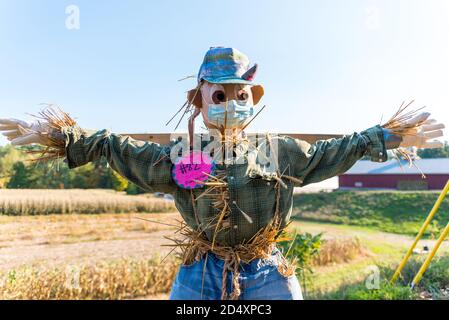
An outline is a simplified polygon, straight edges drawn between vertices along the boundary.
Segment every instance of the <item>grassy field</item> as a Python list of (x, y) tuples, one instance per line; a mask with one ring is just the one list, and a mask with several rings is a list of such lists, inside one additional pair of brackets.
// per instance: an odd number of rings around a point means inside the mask
[[(174, 228), (157, 222), (172, 224), (180, 217), (177, 213), (151, 214), (152, 223), (133, 218), (143, 215), (125, 214), (25, 216), (17, 217), (0, 216), (0, 225), (3, 236), (0, 248), (2, 259), (0, 263), (0, 299), (150, 299), (159, 298), (166, 299), (179, 264), (175, 255), (166, 256), (170, 251), (169, 242), (164, 236), (173, 236)], [(424, 291), (408, 292), (402, 283), (393, 288), (385, 285), (413, 238), (408, 236), (381, 232), (362, 227), (310, 222), (294, 222), (290, 229), (314, 234), (323, 233), (324, 242), (319, 254), (313, 259), (312, 266), (313, 272), (301, 280), (306, 299), (404, 298), (406, 292), (409, 299), (416, 298)], [(371, 291), (363, 283), (373, 267), (379, 268), (381, 290)], [(423, 282), (432, 279), (430, 288), (445, 288), (445, 272), (439, 266), (437, 278), (426, 275)], [(418, 263), (413, 260), (406, 271), (406, 283), (418, 268)], [(432, 245), (432, 240), (426, 240), (419, 245)], [(421, 260), (423, 255), (415, 255), (413, 259)], [(440, 255), (448, 251), (443, 246)], [(92, 236), (92, 230), (96, 230), (96, 234)]]
[[(170, 202), (150, 196), (129, 196), (108, 191), (88, 190), (50, 191), (30, 191), (0, 190), (3, 201), (22, 203), (16, 210), (14, 215), (0, 214), (0, 299), (166, 299), (180, 262), (171, 251), (170, 242), (166, 237), (173, 236), (176, 228), (172, 226), (181, 218)], [(415, 254), (404, 272), (404, 278), (394, 287), (387, 282), (413, 239), (408, 233), (416, 233), (413, 223), (419, 226), (425, 213), (417, 212), (419, 207), (432, 206), (437, 193), (336, 193), (329, 194), (308, 194), (296, 196), (294, 212), (302, 215), (301, 220), (294, 220), (289, 231), (322, 235), (323, 242), (320, 251), (311, 262), (312, 273), (299, 274), (306, 299), (445, 299), (449, 281), (449, 261), (447, 244), (443, 244), (439, 256), (425, 275), (421, 287), (413, 291), (407, 285), (419, 267), (425, 255)], [(373, 270), (378, 270), (379, 288), (373, 290), (367, 287), (365, 281)], [(70, 212), (46, 208), (47, 203), (60, 203), (55, 208), (65, 208), (62, 204), (73, 201)], [(410, 224), (409, 232), (398, 230), (394, 223)], [(433, 246), (434, 240), (430, 236), (418, 245)], [(136, 203), (145, 202), (145, 210), (136, 210)], [(416, 212), (416, 217), (409, 217), (406, 212)], [(107, 208), (122, 208), (105, 213)], [(39, 203), (39, 196), (45, 197), (45, 201)], [(27, 206), (32, 206), (34, 211), (28, 211)], [(39, 208), (43, 208), (43, 214), (39, 214)]]
[[(300, 232), (309, 232), (313, 234), (323, 232), (324, 239), (335, 241), (335, 245), (339, 246), (347, 239), (356, 239), (361, 247), (353, 252), (346, 261), (340, 261), (313, 266), (314, 272), (301, 280), (306, 299), (429, 299), (447, 299), (447, 289), (449, 285), (449, 249), (446, 242), (441, 247), (437, 256), (424, 276), (419, 287), (413, 291), (409, 289), (409, 284), (427, 255), (417, 253), (412, 256), (402, 274), (403, 278), (395, 285), (390, 285), (389, 281), (394, 271), (412, 242), (413, 238), (409, 236), (378, 231), (370, 228), (350, 225), (339, 225), (319, 222), (299, 221), (291, 225)], [(366, 286), (367, 277), (373, 274), (373, 270), (378, 272), (379, 288), (371, 289)], [(424, 239), (417, 246), (418, 251), (425, 246), (432, 247), (434, 240)], [(337, 258), (342, 255), (336, 255)]]
[[(179, 264), (175, 254), (170, 254), (169, 241), (164, 237), (172, 236), (175, 230), (171, 226), (181, 217), (175, 213), (144, 215), (140, 214), (101, 214), (83, 215), (73, 214), (33, 216), (0, 216), (0, 254), (3, 258), (0, 264), (0, 299), (121, 299), (152, 298), (156, 296), (167, 297)], [(355, 260), (364, 259), (371, 256), (360, 240), (329, 228), (328, 237), (322, 247), (321, 252), (313, 259), (313, 268), (322, 269), (351, 263)], [(316, 234), (309, 222), (306, 228)], [(152, 222), (138, 219), (138, 217), (149, 218)], [(320, 231), (327, 229), (320, 226)]]
[(175, 210), (173, 202), (162, 199), (149, 195), (130, 196), (122, 192), (117, 192), (110, 190), (102, 190), (98, 189), (84, 190), (73, 189), (69, 190), (46, 190), (18, 189), (0, 189), (0, 215), (33, 215), (56, 214), (67, 214), (74, 213), (83, 214), (106, 213), (167, 212)]
[[(360, 191), (355, 192), (347, 191), (338, 191), (327, 193), (321, 193), (299, 194), (295, 195), (293, 214), (297, 219), (342, 224), (365, 226), (383, 231), (412, 235), (416, 234), (436, 200), (439, 193), (426, 191), (420, 192)], [(449, 220), (449, 199), (446, 199), (428, 230), (427, 236), (439, 231)]]
[(402, 278), (397, 281), (394, 285), (389, 281), (395, 270), (391, 265), (385, 264), (376, 265), (379, 275), (379, 280), (378, 287), (373, 290), (368, 290), (364, 279), (351, 283), (346, 283), (334, 290), (311, 297), (317, 299), (348, 300), (414, 300), (418, 299), (423, 300), (449, 300), (449, 255), (445, 255), (434, 259), (426, 272), (424, 277), (416, 288), (412, 289), (409, 285), (423, 263), (424, 257), (413, 257), (405, 267), (402, 273)]

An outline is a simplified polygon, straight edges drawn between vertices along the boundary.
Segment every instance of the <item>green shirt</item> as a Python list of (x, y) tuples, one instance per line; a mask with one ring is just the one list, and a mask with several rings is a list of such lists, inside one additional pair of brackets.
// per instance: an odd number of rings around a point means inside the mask
[[(216, 244), (233, 246), (250, 239), (254, 234), (272, 221), (277, 205), (284, 226), (289, 221), (292, 210), (294, 188), (321, 181), (343, 173), (353, 166), (356, 161), (366, 155), (373, 161), (381, 162), (387, 160), (387, 155), (382, 128), (377, 126), (360, 133), (356, 133), (337, 139), (321, 140), (312, 144), (286, 136), (278, 138), (279, 171), (297, 179), (293, 180), (283, 179), (286, 186), (281, 188), (278, 205), (275, 186), (276, 182), (272, 176), (257, 168), (248, 170), (248, 163), (219, 165), (217, 168), (225, 171), (228, 183), (231, 211), (229, 216), (230, 228), (220, 231), (216, 236)], [(104, 157), (115, 171), (145, 190), (169, 193), (174, 196), (176, 206), (186, 223), (196, 230), (209, 223), (218, 214), (217, 209), (213, 208), (211, 198), (201, 197), (194, 201), (207, 187), (191, 190), (180, 188), (171, 177), (172, 162), (169, 157), (159, 161), (164, 155), (168, 155), (174, 144), (164, 146), (149, 142), (137, 141), (125, 136), (116, 135), (104, 130), (93, 133), (88, 133), (75, 127), (65, 129), (67, 163), (71, 169)], [(204, 231), (210, 241), (214, 232), (213, 227)], [(242, 211), (251, 218), (244, 217)]]

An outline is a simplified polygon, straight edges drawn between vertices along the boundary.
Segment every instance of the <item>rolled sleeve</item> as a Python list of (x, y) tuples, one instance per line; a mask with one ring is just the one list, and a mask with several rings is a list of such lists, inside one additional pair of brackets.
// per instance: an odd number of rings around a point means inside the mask
[(63, 129), (63, 133), (65, 137), (66, 147), (66, 159), (70, 169), (85, 165), (89, 162), (99, 159), (102, 155), (102, 149), (106, 138), (109, 136), (110, 132), (106, 130), (94, 131), (85, 130), (79, 127), (76, 126)]
[(367, 149), (365, 154), (370, 157), (371, 161), (378, 162), (384, 162), (388, 159), (387, 153), (387, 149), (385, 144), (384, 135), (384, 131), (380, 125), (373, 127), (361, 132), (362, 136), (368, 139)]

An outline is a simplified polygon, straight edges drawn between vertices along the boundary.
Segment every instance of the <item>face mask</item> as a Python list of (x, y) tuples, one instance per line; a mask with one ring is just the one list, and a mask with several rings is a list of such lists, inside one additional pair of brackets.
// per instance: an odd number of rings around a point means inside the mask
[(227, 114), (226, 111), (226, 104), (210, 104), (208, 108), (208, 114), (209, 122), (219, 127), (224, 127), (226, 121), (226, 128), (234, 128), (243, 126), (247, 119), (253, 115), (253, 106), (247, 103), (243, 104), (238, 103), (235, 99), (227, 102)]

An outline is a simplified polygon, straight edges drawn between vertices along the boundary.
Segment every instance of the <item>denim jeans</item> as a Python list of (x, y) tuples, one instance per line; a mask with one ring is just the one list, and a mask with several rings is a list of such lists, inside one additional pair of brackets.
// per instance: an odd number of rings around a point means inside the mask
[[(281, 253), (276, 249), (270, 258), (266, 259), (257, 259), (248, 264), (241, 263), (239, 281), (241, 293), (239, 300), (303, 300), (301, 289), (297, 277), (294, 275), (286, 277), (279, 273), (277, 266), (281, 257)], [(172, 288), (170, 296), (170, 300), (220, 300), (222, 293), (222, 274), (224, 261), (218, 258), (212, 253), (208, 252), (206, 260), (206, 255), (199, 261), (197, 261), (190, 265), (182, 265), (179, 270)], [(227, 272), (227, 293), (232, 292), (232, 272)]]

